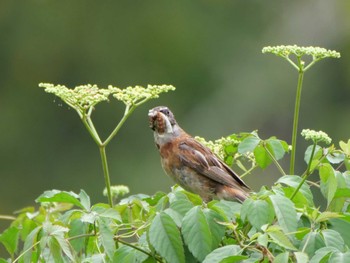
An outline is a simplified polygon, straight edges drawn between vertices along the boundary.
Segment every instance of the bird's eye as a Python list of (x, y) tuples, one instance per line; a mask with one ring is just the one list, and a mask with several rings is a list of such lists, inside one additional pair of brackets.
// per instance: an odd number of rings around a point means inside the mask
[(168, 109), (165, 109), (161, 111), (163, 113), (168, 116), (169, 116), (169, 112), (170, 113)]

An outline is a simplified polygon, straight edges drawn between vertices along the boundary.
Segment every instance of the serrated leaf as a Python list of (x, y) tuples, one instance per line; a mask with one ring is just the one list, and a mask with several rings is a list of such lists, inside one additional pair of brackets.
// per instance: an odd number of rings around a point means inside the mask
[(177, 226), (181, 227), (182, 221), (183, 218), (188, 211), (193, 208), (193, 204), (192, 204), (184, 193), (180, 192), (176, 192), (169, 196), (170, 205), (169, 208), (165, 210), (166, 213), (170, 215), (177, 225)]
[(81, 189), (79, 195), (80, 201), (82, 205), (85, 210), (90, 210), (91, 205), (90, 200), (90, 198), (85, 191)]
[[(78, 236), (88, 233), (87, 232), (87, 228), (85, 224), (79, 219), (74, 219), (70, 224), (69, 237)], [(82, 236), (82, 237), (70, 240), (70, 243), (76, 252), (80, 252), (84, 247), (85, 245), (86, 237), (84, 237)]]
[(285, 253), (281, 253), (276, 256), (274, 260), (274, 263), (288, 263), (288, 261), (289, 253), (287, 252), (283, 252)]
[[(305, 164), (309, 164), (310, 158), (311, 158), (312, 150), (314, 146), (312, 145), (311, 145), (307, 147), (306, 152), (305, 150), (304, 161), (307, 163)], [(317, 144), (314, 152), (313, 159), (314, 160), (318, 160), (322, 155), (322, 147), (318, 145)]]
[(276, 230), (270, 227), (266, 232), (270, 237), (273, 241), (273, 242), (282, 247), (291, 250), (297, 250), (288, 238), (282, 231), (278, 230)]
[(212, 236), (210, 230), (209, 225), (203, 212), (199, 206), (196, 206), (189, 211), (185, 216), (182, 223), (182, 232), (184, 240), (188, 247), (190, 251), (199, 261), (203, 261), (206, 256), (211, 252), (212, 248)]
[(73, 192), (69, 192), (56, 190), (52, 190), (50, 191), (46, 191), (35, 200), (37, 202), (55, 202), (70, 203), (75, 205), (81, 208), (85, 208), (84, 207), (78, 199), (79, 197), (80, 196), (76, 194)]
[(277, 160), (279, 160), (283, 158), (285, 153), (285, 150), (281, 142), (277, 139), (271, 138), (272, 139), (268, 139), (266, 142), (268, 148), (275, 158)]
[(268, 243), (268, 235), (266, 233), (259, 235), (259, 236), (257, 240), (260, 245), (264, 247), (267, 247)]
[(346, 144), (344, 141), (340, 141), (339, 144), (340, 147), (346, 155), (350, 156), (350, 138)]
[(332, 254), (331, 255), (329, 259), (329, 262), (332, 263), (349, 263), (350, 253), (349, 251), (345, 253), (340, 252), (336, 252)]
[(99, 218), (98, 222), (99, 230), (99, 239), (106, 254), (110, 259), (113, 259), (115, 248), (114, 236), (108, 224), (109, 220)]
[(203, 212), (208, 223), (212, 239), (212, 245), (211, 249), (213, 250), (217, 248), (221, 241), (225, 233), (225, 226), (219, 223), (224, 221), (224, 219), (220, 214), (213, 210), (207, 208), (203, 210)]
[(161, 212), (155, 216), (149, 230), (149, 239), (151, 244), (160, 255), (165, 258), (167, 262), (172, 263), (185, 263), (184, 249), (180, 233), (175, 223), (170, 216), (163, 212)]
[(126, 246), (121, 246), (116, 250), (113, 258), (113, 262), (120, 262), (135, 263), (144, 262), (148, 257), (149, 256), (145, 254), (140, 251), (130, 247)]
[(344, 216), (338, 213), (334, 212), (325, 211), (318, 215), (318, 216), (315, 221), (317, 223), (326, 221), (332, 218), (340, 218)]
[[(289, 186), (293, 187), (295, 189), (298, 187), (302, 180), (302, 178), (298, 176), (292, 175), (286, 175), (280, 178), (279, 178), (277, 182), (282, 183)], [(313, 196), (309, 186), (305, 183), (304, 182), (299, 190), (299, 191), (306, 199), (309, 206), (313, 206), (314, 205), (313, 200)]]
[(223, 200), (220, 200), (218, 203), (217, 200), (214, 204), (209, 202), (208, 207), (211, 209), (216, 211), (222, 215), (226, 220), (230, 220), (232, 221), (240, 212), (242, 204), (241, 203)]
[(23, 251), (28, 251), (24, 254), (23, 259), (24, 257), (24, 262), (32, 262), (32, 257), (33, 247), (34, 245), (37, 241), (37, 236), (39, 232), (42, 228), (42, 226), (39, 226), (34, 229), (29, 234), (25, 240), (24, 244)]
[(323, 247), (319, 249), (315, 252), (315, 254), (311, 259), (309, 263), (325, 263), (329, 262), (328, 260), (330, 256), (334, 253), (338, 251), (337, 249), (330, 247)]
[(344, 241), (342, 237), (337, 231), (330, 229), (326, 229), (321, 232), (324, 239), (324, 241), (327, 247), (333, 247), (338, 249), (342, 252), (344, 252), (344, 245), (345, 247)]
[(325, 244), (322, 238), (318, 232), (311, 232), (305, 236), (300, 244), (300, 245), (299, 249), (303, 251), (308, 254), (309, 258), (312, 258), (317, 250), (325, 246)]
[(48, 262), (52, 261), (52, 256), (53, 258), (53, 262), (58, 263), (63, 263), (63, 262), (60, 245), (59, 244), (54, 236), (50, 236), (52, 237), (48, 237), (48, 241), (49, 253), (45, 255), (44, 253), (44, 257), (47, 263)]
[(120, 214), (115, 209), (111, 208), (110, 208), (108, 209), (107, 209), (102, 212), (98, 213), (99, 218), (100, 217), (107, 218), (119, 221), (120, 223), (122, 220)]
[(240, 252), (243, 250), (237, 245), (226, 245), (228, 246), (221, 247), (214, 250), (209, 254), (206, 256), (203, 262), (204, 263), (214, 263), (221, 262), (221, 260), (234, 255), (239, 255), (239, 251)]
[(242, 154), (244, 154), (248, 152), (253, 152), (256, 147), (260, 142), (261, 141), (258, 137), (252, 136), (250, 136), (242, 140), (238, 147), (238, 152)]
[(279, 195), (271, 195), (269, 197), (273, 205), (276, 216), (279, 224), (284, 232), (285, 233), (291, 233), (296, 231), (297, 229), (297, 214), (293, 202), (289, 199), (283, 196)]
[(328, 207), (334, 197), (335, 193), (337, 189), (337, 181), (333, 168), (330, 164), (323, 164), (319, 169), (319, 173), (321, 181), (321, 191), (327, 200), (327, 205)]
[(309, 262), (309, 258), (307, 254), (302, 252), (294, 252), (294, 255), (296, 259), (296, 263), (307, 263)]
[(262, 145), (258, 145), (254, 150), (254, 153), (255, 159), (260, 168), (264, 169), (265, 168), (270, 164), (271, 164), (272, 161), (269, 155), (266, 150)]
[(249, 206), (249, 210), (247, 212), (248, 221), (258, 230), (260, 230), (261, 226), (272, 223), (272, 222), (274, 218), (274, 211), (273, 209), (266, 201), (262, 200), (253, 200)]
[(346, 220), (342, 219), (335, 218), (333, 219), (329, 219), (330, 224), (329, 228), (334, 230), (338, 232), (342, 237), (345, 243), (349, 248), (350, 246), (350, 222)]
[(9, 254), (12, 256), (16, 253), (18, 245), (19, 233), (19, 229), (16, 227), (8, 227), (0, 236), (0, 241), (5, 247)]

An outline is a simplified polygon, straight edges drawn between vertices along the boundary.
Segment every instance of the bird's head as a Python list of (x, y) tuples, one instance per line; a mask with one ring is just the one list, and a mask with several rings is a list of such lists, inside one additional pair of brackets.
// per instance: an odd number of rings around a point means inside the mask
[(179, 127), (178, 126), (174, 116), (172, 112), (165, 106), (159, 106), (149, 110), (148, 116), (149, 118), (149, 125), (152, 130), (154, 130), (154, 132), (160, 136), (170, 135), (174, 135), (177, 131)]

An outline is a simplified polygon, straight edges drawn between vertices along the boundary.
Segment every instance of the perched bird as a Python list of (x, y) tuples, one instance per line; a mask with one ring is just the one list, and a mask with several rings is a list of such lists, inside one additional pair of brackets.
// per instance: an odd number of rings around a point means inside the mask
[(201, 196), (206, 203), (214, 198), (229, 200), (237, 200), (242, 202), (248, 197), (250, 189), (237, 174), (236, 174), (208, 148), (196, 140), (188, 134), (178, 125), (172, 112), (166, 106), (159, 106), (150, 110), (148, 115), (150, 128), (154, 131), (154, 135), (155, 143), (160, 153), (162, 166), (166, 173), (178, 184), (186, 190)]

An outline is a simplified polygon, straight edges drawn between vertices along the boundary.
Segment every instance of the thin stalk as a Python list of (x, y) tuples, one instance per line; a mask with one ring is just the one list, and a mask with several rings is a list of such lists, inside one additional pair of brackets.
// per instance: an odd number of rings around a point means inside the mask
[(16, 220), (16, 217), (12, 216), (4, 215), (0, 215), (0, 219), (8, 220), (12, 220), (12, 221)]
[(250, 168), (245, 172), (241, 175), (240, 174), (240, 178), (242, 178), (249, 174), (255, 169), (259, 166), (256, 164)]
[(108, 137), (102, 144), (102, 146), (106, 146), (113, 138), (118, 132), (124, 123), (132, 113), (135, 110), (136, 106), (134, 105), (130, 107), (128, 105), (126, 108), (123, 116), (116, 127)]
[(16, 263), (22, 256), (35, 247), (40, 243), (40, 240), (39, 240), (30, 247), (21, 253), (12, 263)]
[(294, 175), (295, 163), (296, 147), (297, 137), (298, 127), (299, 111), (300, 107), (301, 95), (303, 80), (304, 72), (303, 67), (301, 63), (300, 58), (298, 58), (299, 66), (299, 72), (296, 97), (293, 122), (292, 143), (291, 157), (290, 166), (290, 175)]
[(290, 199), (293, 200), (293, 199), (296, 195), (298, 191), (299, 191), (301, 187), (304, 183), (310, 174), (311, 165), (315, 151), (315, 150), (317, 143), (318, 142), (314, 142), (313, 149), (312, 147), (312, 152), (309, 160), (307, 169), (304, 175), (303, 176), (302, 180), (299, 184), (298, 186), (294, 191)]
[(286, 174), (283, 169), (278, 162), (271, 152), (269, 150), (265, 144), (264, 143), (264, 148), (266, 152), (267, 152), (269, 156), (276, 166), (282, 175), (285, 176)]
[(151, 254), (150, 252), (146, 251), (143, 249), (130, 243), (124, 241), (118, 238), (117, 237), (117, 242), (119, 242), (125, 245), (135, 249), (153, 258), (158, 262), (163, 262), (162, 259), (156, 256)]
[(106, 188), (107, 189), (107, 193), (109, 204), (112, 208), (113, 206), (113, 200), (111, 192), (111, 188), (109, 172), (108, 166), (106, 153), (105, 146), (100, 146), (99, 149), (100, 149), (100, 153), (104, 175)]

